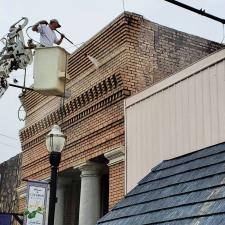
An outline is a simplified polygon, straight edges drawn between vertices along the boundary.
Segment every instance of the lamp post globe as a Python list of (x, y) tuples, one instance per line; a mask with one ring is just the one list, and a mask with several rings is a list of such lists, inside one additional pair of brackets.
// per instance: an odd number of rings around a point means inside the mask
[(60, 127), (58, 125), (54, 125), (52, 129), (46, 138), (46, 145), (49, 153), (49, 159), (51, 166), (50, 190), (49, 201), (48, 220), (48, 225), (54, 225), (55, 205), (57, 201), (56, 195), (57, 183), (57, 177), (58, 167), (60, 163), (61, 159), (61, 153), (65, 145), (66, 137), (61, 131)]
[(61, 152), (63, 149), (65, 144), (66, 136), (61, 132), (61, 128), (57, 125), (55, 124), (52, 128), (52, 129), (49, 133), (46, 138), (46, 145), (49, 152), (49, 153), (54, 152)]

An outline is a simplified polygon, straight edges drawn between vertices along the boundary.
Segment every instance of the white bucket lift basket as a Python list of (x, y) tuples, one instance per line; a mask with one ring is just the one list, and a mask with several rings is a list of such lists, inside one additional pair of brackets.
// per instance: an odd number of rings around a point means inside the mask
[(37, 48), (35, 52), (34, 61), (34, 66), (33, 70), (34, 76), (34, 90), (44, 95), (51, 96), (63, 96), (64, 92), (64, 86), (66, 82), (69, 78), (67, 72), (66, 74), (67, 63), (69, 55), (69, 53), (65, 51), (66, 50), (62, 48), (57, 46), (55, 47), (49, 47)]

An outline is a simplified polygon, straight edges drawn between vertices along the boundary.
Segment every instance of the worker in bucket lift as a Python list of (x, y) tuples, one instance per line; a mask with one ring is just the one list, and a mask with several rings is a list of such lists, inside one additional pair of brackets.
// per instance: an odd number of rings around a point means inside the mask
[(58, 28), (62, 27), (61, 26), (58, 21), (59, 20), (53, 19), (52, 19), (48, 25), (48, 22), (44, 20), (40, 21), (33, 26), (32, 29), (32, 30), (37, 32), (40, 33), (40, 41), (41, 47), (52, 47), (54, 43), (55, 44), (59, 45), (61, 44), (64, 37), (65, 37), (62, 33), (60, 39), (58, 39), (54, 31), (55, 30)]

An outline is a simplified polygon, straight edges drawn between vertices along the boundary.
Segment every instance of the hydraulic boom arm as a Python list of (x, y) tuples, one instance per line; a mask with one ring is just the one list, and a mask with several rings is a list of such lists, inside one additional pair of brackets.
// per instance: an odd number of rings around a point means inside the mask
[(2, 96), (7, 89), (9, 85), (8, 86), (7, 77), (8, 79), (10, 73), (14, 70), (21, 69), (25, 69), (28, 65), (32, 63), (33, 58), (31, 49), (28, 47), (26, 47), (23, 34), (23, 28), (28, 24), (28, 20), (25, 16), (18, 21), (12, 25), (11, 26), (9, 30), (9, 33), (4, 38), (0, 39), (0, 40), (4, 45), (3, 49), (1, 50), (0, 51), (0, 97)]

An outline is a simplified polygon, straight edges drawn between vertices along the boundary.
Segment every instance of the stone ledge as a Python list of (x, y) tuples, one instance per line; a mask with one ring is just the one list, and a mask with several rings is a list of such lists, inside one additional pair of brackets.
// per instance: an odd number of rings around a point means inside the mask
[(117, 164), (121, 162), (124, 162), (125, 158), (125, 150), (124, 146), (121, 146), (121, 147), (114, 149), (104, 154), (104, 155), (109, 161), (108, 166), (111, 166)]

